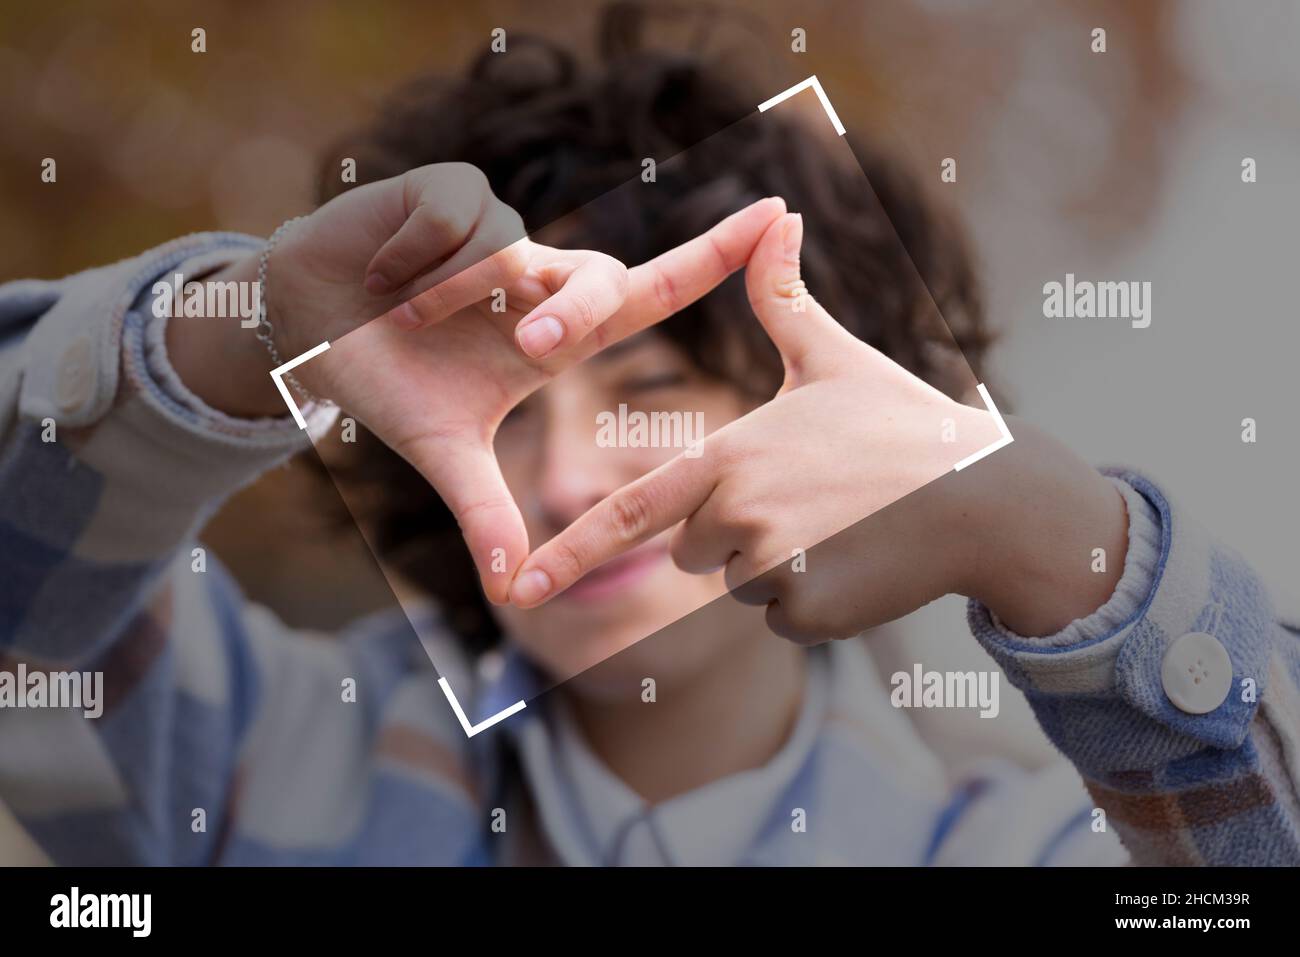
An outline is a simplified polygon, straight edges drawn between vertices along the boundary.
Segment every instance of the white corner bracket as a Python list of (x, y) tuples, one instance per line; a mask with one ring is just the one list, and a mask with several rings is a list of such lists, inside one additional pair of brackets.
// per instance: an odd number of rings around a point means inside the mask
[(758, 111), (762, 113), (800, 92), (810, 87), (814, 90), (838, 135), (843, 136), (846, 132), (835, 111), (816, 76), (813, 75), (775, 96), (758, 105)]
[(463, 710), (445, 678), (440, 676), (438, 683), (442, 689), (468, 738), (471, 737), (522, 710), (526, 707), (526, 702), (522, 699), (492, 716), (474, 725), (470, 724)]
[(960, 471), (992, 453), (1012, 443), (1014, 439), (998, 409), (995, 405), (985, 385), (980, 382), (977, 389), (988, 409), (992, 413), (1001, 434), (1001, 438), (983, 449), (976, 452), (958, 462), (954, 467), (954, 471)]
[(329, 349), (330, 345), (329, 341), (324, 341), (306, 352), (274, 369), (270, 373), (271, 377), (300, 429), (306, 429), (306, 423), (291, 394), (283, 381), (282, 376), (293, 369)]

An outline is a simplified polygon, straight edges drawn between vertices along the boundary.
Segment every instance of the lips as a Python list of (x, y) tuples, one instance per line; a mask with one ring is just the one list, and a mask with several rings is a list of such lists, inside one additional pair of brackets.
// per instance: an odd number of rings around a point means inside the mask
[(562, 593), (562, 598), (582, 602), (594, 602), (620, 596), (634, 588), (653, 572), (667, 557), (667, 543), (652, 541), (605, 563), (590, 572)]

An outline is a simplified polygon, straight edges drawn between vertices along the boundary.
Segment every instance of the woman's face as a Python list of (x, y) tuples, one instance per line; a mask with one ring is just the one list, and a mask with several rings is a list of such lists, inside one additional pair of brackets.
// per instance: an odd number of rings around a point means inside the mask
[[(546, 541), (608, 495), (684, 451), (681, 447), (637, 447), (637, 413), (681, 413), (673, 419), (711, 433), (751, 408), (737, 388), (703, 376), (669, 340), (647, 332), (616, 345), (560, 376), (515, 409), (498, 431), (495, 448), (507, 482), (522, 511), (533, 548)], [(671, 530), (598, 568), (545, 605), (528, 611), (506, 606), (492, 609), (507, 636), (557, 682), (572, 678), (724, 594), (722, 572), (694, 576), (678, 570), (668, 553)], [(663, 643), (645, 642), (576, 684), (590, 693), (645, 675), (686, 679), (763, 626), (761, 611), (727, 601), (718, 602), (680, 627), (699, 634), (675, 636), (670, 657)], [(620, 405), (626, 405), (627, 441), (618, 447)], [(672, 436), (700, 438), (683, 430)]]

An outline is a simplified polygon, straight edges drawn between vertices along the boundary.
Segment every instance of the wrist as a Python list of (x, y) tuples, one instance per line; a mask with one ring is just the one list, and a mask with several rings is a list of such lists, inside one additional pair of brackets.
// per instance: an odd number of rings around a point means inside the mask
[[(168, 361), (184, 385), (207, 405), (228, 415), (253, 418), (283, 415), (287, 410), (270, 376), (273, 361), (242, 317), (184, 317), (174, 303), (172, 316), (167, 320), (165, 339)], [(253, 255), (237, 261), (202, 279), (204, 283), (253, 283), (257, 276), (257, 256)]]
[(1017, 440), (988, 459), (990, 467), (980, 481), (987, 490), (987, 506), (979, 509), (979, 539), (973, 551), (971, 580), (965, 593), (985, 604), (1009, 629), (1023, 636), (1045, 636), (1057, 633), (1076, 620), (1091, 615), (1111, 599), (1124, 569), (1128, 538), (1128, 516), (1122, 495), (1109, 480), (1058, 442), (1020, 421), (1011, 428)]

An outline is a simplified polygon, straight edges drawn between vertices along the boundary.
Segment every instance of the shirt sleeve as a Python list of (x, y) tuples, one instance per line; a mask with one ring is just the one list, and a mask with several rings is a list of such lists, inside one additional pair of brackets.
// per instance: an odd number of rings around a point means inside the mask
[(968, 621), (973, 634), (1026, 696), (1049, 739), (1076, 765), (1091, 795), (1138, 864), (1300, 864), (1300, 691), (1300, 634), (1279, 620), (1259, 576), (1238, 553), (1215, 541), (1150, 479), (1133, 471), (1115, 469), (1106, 473), (1120, 484), (1129, 512), (1130, 534), (1124, 570), (1114, 596), (1101, 608), (1055, 635), (1032, 638), (1011, 633), (980, 601), (968, 603)]
[[(0, 797), (56, 863), (204, 863), (219, 856), (233, 801), (238, 755), (277, 700), (262, 693), (269, 679), (285, 686), (286, 656), (295, 655), (292, 675), (338, 689), (337, 673), (358, 674), (344, 652), (295, 636), (271, 615), (250, 609), (214, 558), (199, 564), (190, 551), (198, 528), (229, 494), (300, 449), (332, 421), (332, 409), (311, 410), (305, 433), (289, 417), (243, 422), (200, 407), (178, 388), (155, 344), (149, 357), (153, 285), (196, 256), (246, 256), (260, 241), (234, 233), (189, 236), (116, 264), (52, 282), (24, 281), (0, 285), (0, 673), (83, 673), (89, 687), (99, 686), (96, 714), (80, 709), (0, 709)], [(349, 725), (346, 739), (364, 743), (364, 734)], [(203, 830), (194, 827), (196, 809), (207, 815)]]
[[(140, 324), (127, 329), (130, 348), (139, 350), (142, 356), (141, 371), (148, 391), (160, 402), (174, 409), (202, 433), (251, 437), (255, 439), (297, 441), (301, 438), (288, 433), (289, 420), (285, 415), (253, 419), (231, 416), (210, 407), (187, 387), (172, 367), (166, 349), (166, 335), (169, 324), (174, 321), (205, 321), (172, 317), (169, 312), (158, 313), (151, 310), (142, 310)], [(174, 268), (172, 282), (181, 286), (191, 281), (197, 281), (248, 254), (249, 250), (242, 247), (223, 246), (191, 256)], [(306, 421), (315, 423), (315, 432), (332, 422), (330, 405), (307, 402), (301, 409)]]

